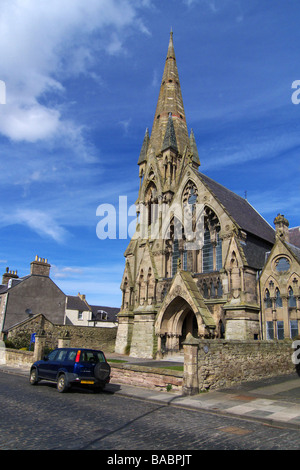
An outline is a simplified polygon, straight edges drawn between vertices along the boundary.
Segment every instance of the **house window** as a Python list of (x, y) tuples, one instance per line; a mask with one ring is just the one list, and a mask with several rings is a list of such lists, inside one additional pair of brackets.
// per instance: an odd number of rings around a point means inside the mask
[(279, 340), (283, 340), (284, 338), (284, 322), (282, 321), (277, 321), (277, 337)]
[(291, 320), (290, 323), (290, 337), (293, 338), (297, 337), (298, 335), (298, 320)]
[(267, 340), (273, 340), (274, 338), (274, 328), (273, 321), (267, 321), (266, 324), (266, 332)]
[(83, 312), (82, 311), (78, 311), (78, 320), (83, 320)]

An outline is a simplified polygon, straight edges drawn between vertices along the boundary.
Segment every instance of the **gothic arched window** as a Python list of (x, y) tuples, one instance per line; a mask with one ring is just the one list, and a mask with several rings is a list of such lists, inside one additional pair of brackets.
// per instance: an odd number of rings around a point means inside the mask
[(268, 289), (266, 289), (265, 294), (265, 298), (264, 300), (265, 304), (265, 308), (272, 308), (272, 301), (270, 295), (270, 293)]
[(220, 271), (222, 268), (222, 241), (219, 235), (220, 229), (221, 229), (218, 217), (216, 215), (212, 209), (206, 207), (204, 210), (204, 226), (203, 249), (202, 253), (203, 265), (203, 272)]
[(157, 190), (155, 185), (152, 181), (148, 186), (148, 187), (145, 194), (145, 202), (147, 209), (147, 216), (148, 220), (147, 221), (149, 227), (151, 224), (156, 222), (158, 215), (158, 203)]
[(204, 232), (203, 256), (203, 272), (209, 272), (214, 270), (213, 267), (213, 246), (211, 242), (210, 236), (210, 232), (208, 228), (206, 228)]
[(282, 300), (279, 289), (277, 288), (276, 287), (275, 294), (275, 305), (276, 307), (281, 308), (282, 306)]
[(289, 286), (288, 293), (288, 307), (292, 308), (296, 308), (296, 296), (295, 298), (293, 290), (291, 286)]
[(185, 239), (184, 230), (180, 221), (176, 217), (175, 216), (170, 225), (170, 234), (172, 250), (172, 277), (176, 274), (178, 267), (179, 262), (181, 269), (186, 270), (187, 268), (187, 252), (185, 248)]

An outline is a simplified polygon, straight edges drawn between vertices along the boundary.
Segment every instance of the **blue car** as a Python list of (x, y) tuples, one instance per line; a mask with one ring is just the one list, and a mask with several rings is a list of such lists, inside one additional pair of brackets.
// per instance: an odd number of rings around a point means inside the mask
[(41, 360), (34, 363), (31, 367), (29, 380), (32, 385), (36, 385), (41, 380), (51, 381), (56, 383), (58, 392), (66, 392), (73, 384), (92, 387), (97, 391), (102, 390), (110, 380), (110, 366), (107, 362), (104, 354), (101, 350), (72, 348), (57, 348)]

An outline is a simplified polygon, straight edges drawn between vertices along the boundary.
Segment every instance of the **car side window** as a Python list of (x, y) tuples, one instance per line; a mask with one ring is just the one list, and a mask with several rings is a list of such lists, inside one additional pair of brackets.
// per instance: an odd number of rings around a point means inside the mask
[(58, 353), (58, 354), (55, 360), (58, 361), (62, 362), (63, 361), (65, 360), (67, 353), (67, 351), (65, 350), (60, 350)]
[(67, 356), (66, 359), (67, 361), (74, 362), (76, 357), (77, 352), (76, 350), (72, 350), (70, 351), (69, 351)]
[(56, 350), (52, 351), (52, 352), (47, 355), (49, 356), (47, 356), (49, 361), (51, 361), (55, 360), (55, 358), (58, 352), (58, 350)]

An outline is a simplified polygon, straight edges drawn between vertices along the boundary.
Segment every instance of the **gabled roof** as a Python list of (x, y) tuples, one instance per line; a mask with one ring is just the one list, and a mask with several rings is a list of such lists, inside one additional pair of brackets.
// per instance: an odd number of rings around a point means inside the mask
[(247, 200), (239, 196), (233, 192), (202, 173), (199, 173), (200, 177), (203, 182), (215, 196), (242, 230), (266, 241), (271, 244), (274, 244), (275, 240), (275, 231), (255, 209), (251, 205)]
[(199, 312), (206, 327), (215, 328), (216, 326), (214, 319), (211, 313), (208, 308), (205, 304), (204, 300), (190, 272), (186, 271), (180, 271), (176, 274), (181, 276), (181, 277)]
[(87, 303), (84, 301), (78, 296), (68, 296), (67, 299), (67, 309), (74, 310), (82, 311), (86, 311), (90, 310), (90, 309)]

